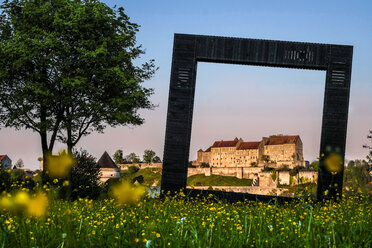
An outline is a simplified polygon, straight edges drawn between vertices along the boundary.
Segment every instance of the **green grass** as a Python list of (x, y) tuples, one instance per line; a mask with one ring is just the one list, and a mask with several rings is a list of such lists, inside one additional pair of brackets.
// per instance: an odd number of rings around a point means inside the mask
[(250, 179), (239, 179), (235, 177), (229, 176), (224, 176), (216, 175), (206, 176), (203, 174), (196, 174), (198, 175), (194, 175), (187, 178), (187, 185), (190, 186), (251, 186), (252, 184), (252, 180)]
[(141, 169), (135, 173), (132, 174), (125, 171), (122, 171), (121, 174), (121, 178), (125, 180), (129, 180), (131, 181), (135, 178), (141, 176), (143, 176), (144, 182), (141, 184), (148, 187), (153, 185), (155, 182), (156, 186), (160, 186), (161, 182), (161, 169), (159, 168), (144, 168), (146, 169)]
[[(239, 179), (235, 177), (228, 176), (224, 176), (216, 175), (206, 176), (203, 174), (199, 174), (188, 177), (187, 182), (187, 186), (252, 186), (252, 179)], [(161, 180), (161, 169), (157, 168), (144, 168), (146, 169), (141, 169), (135, 173), (129, 173), (125, 171), (122, 171), (121, 174), (122, 179), (131, 181), (135, 178), (139, 176), (143, 176), (144, 181), (142, 184), (145, 186), (152, 186), (155, 182), (156, 186), (160, 186)]]
[(0, 247), (57, 247), (76, 247), (80, 248), (89, 247), (146, 247), (146, 242), (150, 243), (148, 247), (279, 247), (372, 247), (372, 208), (371, 199), (363, 198), (348, 198), (339, 203), (328, 202), (321, 204), (316, 204), (309, 202), (303, 202), (287, 205), (272, 205), (253, 202), (231, 204), (219, 201), (197, 200), (178, 196), (177, 198), (153, 199), (145, 199), (132, 206), (118, 207), (112, 200), (96, 201), (80, 200), (73, 202), (57, 200), (51, 202), (49, 211), (43, 219), (34, 219), (20, 215), (13, 215), (5, 213), (0, 213)]

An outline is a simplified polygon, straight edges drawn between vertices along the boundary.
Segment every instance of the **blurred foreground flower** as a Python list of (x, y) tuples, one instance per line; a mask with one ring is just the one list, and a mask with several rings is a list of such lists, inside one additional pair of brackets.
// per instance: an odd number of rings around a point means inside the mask
[(0, 198), (0, 210), (16, 213), (21, 213), (33, 217), (41, 217), (45, 214), (48, 204), (48, 200), (47, 196), (43, 193), (38, 193), (31, 197), (28, 192), (20, 191), (12, 195), (7, 195)]
[(326, 157), (325, 162), (326, 169), (330, 172), (334, 173), (338, 173), (341, 172), (343, 164), (343, 162), (341, 156), (335, 153), (331, 153)]
[(76, 162), (74, 158), (70, 155), (64, 151), (63, 151), (57, 156), (51, 155), (47, 155), (47, 168), (46, 168), (48, 173), (51, 177), (55, 177), (62, 178), (66, 177), (69, 172), (75, 164)]
[(112, 194), (119, 204), (122, 205), (134, 203), (139, 201), (146, 191), (144, 187), (142, 186), (136, 186), (132, 185), (128, 182), (123, 181), (119, 184), (112, 187)]

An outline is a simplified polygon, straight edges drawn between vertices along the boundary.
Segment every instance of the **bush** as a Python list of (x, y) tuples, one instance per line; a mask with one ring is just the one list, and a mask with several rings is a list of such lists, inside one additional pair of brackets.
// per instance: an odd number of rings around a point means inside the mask
[(140, 175), (138, 176), (134, 178), (133, 177), (132, 183), (138, 182), (138, 183), (142, 184), (144, 182), (144, 178), (143, 175)]
[(140, 170), (140, 168), (136, 166), (129, 166), (128, 169), (128, 174), (134, 174)]
[(68, 186), (62, 187), (61, 192), (64, 197), (69, 197), (74, 200), (78, 198), (84, 198), (97, 199), (101, 192), (101, 187), (99, 186), (100, 174), (100, 166), (96, 162), (94, 158), (88, 154), (84, 149), (79, 152), (75, 151), (74, 156), (76, 160), (76, 165), (72, 168), (70, 177), (70, 181)]
[(275, 169), (271, 167), (265, 166), (263, 170), (264, 171), (274, 171)]
[(24, 181), (26, 177), (26, 173), (23, 170), (19, 169), (15, 169), (11, 170), (11, 174), (10, 172), (12, 182), (16, 182), (18, 183)]
[(278, 171), (289, 171), (289, 166), (290, 165), (285, 164), (281, 165), (278, 169)]
[(3, 191), (9, 191), (11, 187), (12, 182), (11, 181), (11, 177), (9, 173), (5, 170), (0, 170), (0, 194)]
[(209, 163), (206, 163), (205, 162), (201, 163), (201, 166), (199, 167), (204, 168), (209, 168), (210, 167)]
[(101, 194), (101, 196), (107, 196), (111, 187), (118, 184), (119, 182), (120, 184), (120, 178), (110, 178), (100, 187), (102, 187)]
[(271, 177), (274, 182), (276, 181), (277, 177), (277, 173), (275, 171), (271, 173)]

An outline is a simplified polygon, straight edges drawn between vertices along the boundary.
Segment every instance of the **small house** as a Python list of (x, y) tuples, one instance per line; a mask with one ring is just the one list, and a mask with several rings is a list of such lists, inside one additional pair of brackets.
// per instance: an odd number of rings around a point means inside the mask
[(106, 151), (104, 153), (98, 161), (99, 162), (97, 162), (101, 169), (101, 177), (100, 181), (103, 183), (107, 181), (108, 179), (113, 178), (120, 178), (120, 170), (119, 168), (114, 162)]
[(6, 170), (11, 169), (12, 164), (12, 160), (6, 155), (0, 155), (0, 168)]

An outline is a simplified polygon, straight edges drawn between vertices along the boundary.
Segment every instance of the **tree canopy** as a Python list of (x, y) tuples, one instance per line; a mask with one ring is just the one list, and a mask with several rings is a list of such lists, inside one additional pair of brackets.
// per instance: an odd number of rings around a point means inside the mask
[(153, 161), (156, 156), (156, 153), (152, 150), (145, 150), (144, 153), (143, 157), (143, 161), (146, 163), (150, 163), (155, 162)]
[(118, 149), (113, 155), (113, 159), (116, 164), (122, 164), (124, 159), (123, 156), (123, 151), (120, 149)]
[(140, 160), (139, 156), (132, 152), (133, 153), (128, 154), (125, 159), (126, 159), (127, 162), (134, 163), (139, 163), (140, 161)]
[(154, 90), (141, 86), (143, 81), (151, 78), (156, 70), (152, 60), (136, 66), (134, 60), (144, 53), (140, 45), (135, 44), (139, 25), (130, 22), (123, 8), (111, 8), (97, 0), (51, 0), (47, 1), (15, 0), (6, 0), (1, 4), (0, 28), (0, 126), (31, 129), (40, 134), (43, 154), (53, 151), (54, 144), (57, 139), (67, 144), (70, 152), (82, 137), (94, 131), (102, 132), (106, 126), (129, 125), (140, 125), (144, 121), (137, 111), (141, 109), (150, 109), (154, 107), (149, 100)]

